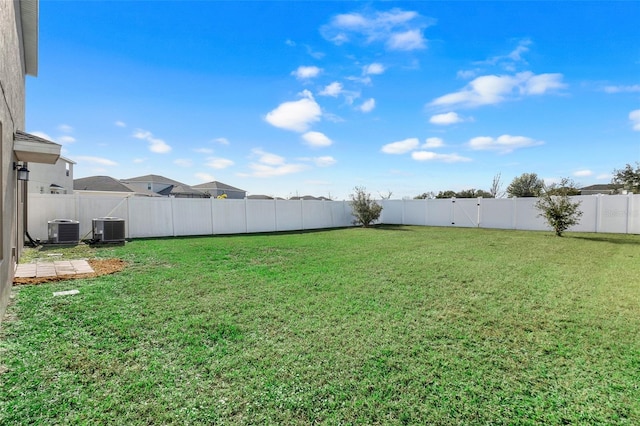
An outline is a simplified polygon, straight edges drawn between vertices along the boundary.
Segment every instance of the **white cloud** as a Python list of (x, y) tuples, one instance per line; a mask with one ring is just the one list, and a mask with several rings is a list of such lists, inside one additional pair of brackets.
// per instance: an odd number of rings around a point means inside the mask
[(126, 128), (126, 123), (122, 122), (124, 121), (115, 121), (114, 124), (115, 126), (124, 128), (125, 126)]
[(183, 167), (187, 168), (192, 167), (193, 163), (192, 160), (188, 159), (177, 159), (173, 161), (173, 163), (181, 167)]
[(65, 133), (69, 133), (73, 132), (74, 128), (72, 126), (65, 124), (61, 124), (58, 126), (58, 130)]
[(59, 136), (56, 141), (61, 144), (70, 144), (76, 142), (76, 140), (74, 137), (67, 135), (62, 135), (64, 136)]
[(33, 131), (29, 134), (45, 139), (49, 141), (54, 141), (54, 139), (52, 138), (46, 133), (39, 131)]
[(257, 148), (252, 150), (252, 154), (255, 156), (258, 156), (258, 162), (272, 166), (276, 166), (285, 164), (285, 158), (276, 154), (269, 153), (262, 150), (262, 149)]
[(610, 181), (613, 177), (613, 175), (609, 173), (603, 173), (605, 174), (600, 174), (596, 176), (596, 179), (599, 180), (605, 180)]
[(320, 156), (322, 157), (317, 157), (313, 159), (313, 160), (317, 167), (328, 167), (336, 163), (337, 161), (331, 156)]
[(319, 95), (323, 96), (327, 96), (336, 97), (341, 94), (343, 90), (343, 86), (341, 83), (337, 82), (333, 82), (328, 85), (321, 91), (320, 90)]
[(431, 137), (426, 139), (425, 143), (422, 147), (422, 148), (429, 149), (439, 148), (444, 146), (444, 141), (440, 138), (435, 137)]
[(145, 158), (137, 158), (132, 160), (132, 162), (135, 164), (140, 164), (145, 162), (148, 160)]
[(307, 145), (314, 147), (324, 147), (332, 145), (333, 141), (324, 134), (320, 132), (315, 131), (311, 131), (302, 135), (302, 137), (305, 141)]
[(395, 8), (386, 12), (375, 12), (363, 14), (355, 12), (334, 16), (329, 23), (321, 28), (322, 35), (327, 39), (338, 45), (350, 42), (356, 42), (365, 44), (382, 43), (390, 50), (402, 50), (406, 51), (426, 48), (426, 40), (422, 31), (434, 21), (423, 18), (416, 12)]
[(204, 183), (206, 182), (210, 182), (215, 181), (215, 177), (213, 175), (206, 173), (205, 173), (199, 172), (201, 173), (196, 173), (195, 176), (198, 180)]
[(535, 140), (534, 139), (522, 136), (513, 136), (505, 134), (496, 138), (484, 136), (476, 137), (471, 139), (468, 144), (471, 149), (476, 150), (491, 150), (498, 151), (502, 153), (509, 153), (516, 149), (537, 146), (544, 144), (544, 142)]
[(322, 115), (325, 120), (335, 123), (340, 123), (345, 121), (343, 118), (335, 114), (326, 112)]
[(163, 139), (155, 138), (151, 132), (141, 129), (136, 129), (132, 136), (138, 139), (147, 141), (149, 144), (149, 150), (152, 152), (161, 154), (170, 152), (172, 149)]
[(77, 163), (83, 163), (96, 164), (104, 166), (117, 166), (118, 164), (111, 160), (105, 158), (92, 156), (75, 156), (74, 158)]
[(406, 51), (426, 48), (426, 40), (423, 35), (421, 30), (414, 29), (416, 30), (411, 30), (400, 33), (392, 34), (386, 44), (390, 50), (406, 50)]
[(371, 98), (362, 103), (358, 108), (361, 111), (365, 113), (371, 112), (375, 107), (375, 99)]
[(465, 157), (461, 156), (455, 153), (449, 154), (440, 154), (428, 151), (416, 151), (411, 153), (412, 158), (417, 161), (436, 161), (449, 163), (460, 162), (468, 162), (472, 159)]
[(67, 135), (64, 135), (57, 138), (54, 138), (47, 134), (47, 133), (39, 131), (32, 131), (31, 134), (38, 137), (57, 143), (62, 144), (68, 144), (73, 143), (77, 140), (71, 136)]
[(463, 107), (475, 107), (483, 105), (496, 104), (522, 96), (535, 95), (540, 95), (567, 87), (562, 81), (562, 74), (542, 74), (536, 75), (529, 71), (511, 75), (488, 75), (477, 77), (460, 90), (440, 97), (431, 102), (431, 106), (448, 106), (457, 105)]
[(207, 158), (207, 160), (205, 164), (209, 167), (216, 169), (224, 169), (228, 167), (232, 166), (235, 164), (232, 160), (218, 157), (209, 157), (211, 158)]
[(229, 145), (230, 143), (228, 139), (223, 137), (221, 137), (214, 139), (213, 142), (223, 145)]
[(459, 70), (456, 74), (457, 78), (467, 80), (472, 78), (476, 76), (478, 72), (478, 70)]
[(214, 150), (209, 148), (196, 148), (192, 150), (194, 151), (194, 152), (202, 154), (213, 154)]
[(249, 164), (249, 167), (252, 171), (251, 176), (258, 177), (268, 177), (281, 176), (300, 172), (307, 169), (308, 165), (287, 163), (285, 158), (276, 154), (266, 152), (261, 149), (257, 148), (252, 150), (252, 155), (258, 157), (257, 162)]
[(384, 73), (385, 69), (384, 65), (383, 65), (379, 63), (373, 63), (363, 67), (363, 74), (366, 75), (379, 75)]
[(624, 86), (617, 85), (619, 86), (605, 86), (603, 90), (607, 93), (613, 94), (614, 93), (631, 93), (640, 92), (640, 85), (636, 85)]
[(449, 112), (447, 113), (437, 114), (432, 116), (429, 120), (430, 123), (438, 125), (449, 125), (465, 121), (455, 112)]
[(403, 154), (416, 149), (419, 147), (419, 142), (418, 138), (409, 138), (407, 139), (387, 144), (382, 147), (381, 151), (388, 154)]
[(311, 93), (305, 90), (302, 93), (303, 98), (297, 101), (284, 102), (267, 114), (265, 118), (268, 123), (279, 128), (300, 132), (306, 131), (312, 123), (319, 121), (321, 116), (321, 111), (320, 107), (315, 101)]
[(632, 127), (634, 131), (640, 131), (640, 109), (636, 109), (638, 110), (634, 110), (629, 113), (629, 118), (632, 123)]
[(278, 166), (271, 166), (263, 164), (257, 164), (253, 163), (248, 166), (253, 171), (252, 176), (257, 177), (268, 177), (281, 176), (296, 173), (298, 173), (307, 169), (307, 166), (299, 164), (285, 164)]
[(572, 174), (576, 177), (589, 177), (593, 175), (594, 173), (590, 170), (580, 170), (575, 172)]
[(290, 74), (301, 80), (305, 80), (317, 77), (321, 73), (321, 69), (315, 66), (300, 66)]
[(477, 64), (483, 64), (494, 65), (499, 64), (508, 69), (513, 69), (516, 63), (520, 62), (524, 62), (522, 55), (530, 50), (529, 47), (532, 43), (532, 41), (528, 39), (523, 40), (519, 41), (518, 46), (509, 53), (505, 55), (501, 55), (495, 56), (486, 60), (477, 62)]

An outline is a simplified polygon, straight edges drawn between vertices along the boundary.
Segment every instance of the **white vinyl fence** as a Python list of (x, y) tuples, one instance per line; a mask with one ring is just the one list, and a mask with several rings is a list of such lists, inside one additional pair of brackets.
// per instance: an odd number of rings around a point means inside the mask
[[(348, 201), (340, 201), (197, 199), (89, 195), (77, 193), (72, 195), (28, 194), (28, 231), (33, 239), (48, 240), (48, 221), (56, 219), (69, 219), (80, 221), (80, 235), (82, 239), (91, 238), (92, 219), (103, 217), (118, 217), (125, 220), (125, 234), (129, 238), (251, 233), (319, 229), (351, 226), (354, 221)], [(382, 200), (383, 211), (379, 222), (387, 224), (492, 228), (528, 230), (550, 230), (534, 207), (536, 198), (485, 199)], [(640, 195), (603, 195), (599, 196), (578, 196), (573, 198), (580, 201), (583, 215), (579, 224), (569, 230), (579, 232), (626, 233), (640, 234)]]
[[(491, 228), (528, 230), (546, 230), (550, 229), (535, 207), (537, 198), (519, 198), (487, 199), (479, 198), (477, 199), (440, 199), (418, 200), (382, 200), (383, 208), (381, 222), (387, 224)], [(640, 195), (592, 195), (570, 197), (575, 201), (581, 201), (580, 209), (583, 213), (579, 224), (568, 230), (576, 232), (620, 233), (640, 234)]]
[(29, 194), (28, 205), (28, 231), (31, 237), (43, 241), (48, 240), (48, 221), (56, 219), (69, 219), (80, 221), (80, 235), (83, 240), (92, 238), (92, 219), (103, 217), (117, 217), (125, 220), (125, 233), (128, 238), (250, 233), (316, 229), (352, 226), (351, 206), (345, 201), (266, 200), (200, 199), (153, 197), (131, 197), (76, 194), (71, 195)]

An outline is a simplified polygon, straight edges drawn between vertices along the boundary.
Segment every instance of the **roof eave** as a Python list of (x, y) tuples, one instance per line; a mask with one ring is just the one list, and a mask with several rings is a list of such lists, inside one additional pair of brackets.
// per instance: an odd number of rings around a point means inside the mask
[(38, 72), (38, 26), (39, 4), (38, 0), (23, 0), (19, 1), (22, 32), (22, 37), (24, 48), (24, 57), (26, 74), (36, 77)]
[(22, 132), (17, 131), (14, 136), (14, 152), (15, 156), (18, 161), (48, 164), (55, 164), (60, 157), (61, 145), (52, 142), (42, 138)]

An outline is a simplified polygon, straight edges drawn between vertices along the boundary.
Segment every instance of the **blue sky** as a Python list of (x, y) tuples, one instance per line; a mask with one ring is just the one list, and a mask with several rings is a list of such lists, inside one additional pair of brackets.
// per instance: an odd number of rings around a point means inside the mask
[(156, 173), (191, 185), (216, 180), (247, 190), (251, 193), (285, 197), (308, 194), (345, 200), (356, 186), (363, 186), (374, 195), (393, 193), (393, 198), (412, 197), (427, 191), (489, 189), (494, 176), (500, 172), (505, 187), (521, 173), (536, 173), (549, 182), (568, 176), (581, 185), (610, 182), (612, 170), (640, 160), (640, 2), (375, 2), (40, 1), (39, 76), (27, 80), (27, 130), (63, 144), (63, 155), (75, 161), (75, 178), (104, 174), (120, 179)]

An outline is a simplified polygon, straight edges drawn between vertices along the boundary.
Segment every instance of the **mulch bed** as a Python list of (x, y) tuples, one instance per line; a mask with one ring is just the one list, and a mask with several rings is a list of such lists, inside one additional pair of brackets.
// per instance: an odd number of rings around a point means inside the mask
[(64, 280), (84, 278), (90, 278), (119, 272), (125, 269), (126, 264), (123, 260), (117, 259), (91, 259), (87, 261), (94, 271), (94, 273), (84, 274), (67, 275), (52, 277), (30, 278), (14, 278), (14, 285), (31, 285)]

